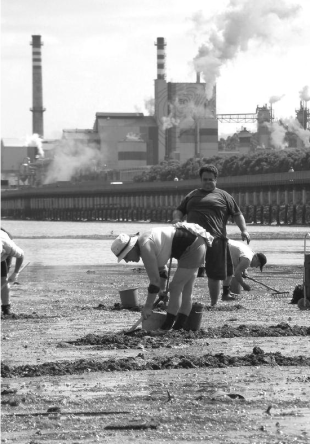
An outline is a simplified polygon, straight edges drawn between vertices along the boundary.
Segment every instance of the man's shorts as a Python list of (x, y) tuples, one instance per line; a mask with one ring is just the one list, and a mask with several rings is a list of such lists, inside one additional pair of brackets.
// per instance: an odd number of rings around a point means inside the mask
[(198, 268), (203, 265), (205, 261), (206, 245), (205, 239), (200, 236), (197, 236), (193, 243), (185, 250), (178, 261), (178, 268), (193, 269)]
[(233, 276), (233, 265), (231, 257), (228, 243), (227, 239), (218, 238), (214, 238), (212, 246), (207, 248), (205, 266), (207, 277), (216, 280), (225, 280), (229, 276)]

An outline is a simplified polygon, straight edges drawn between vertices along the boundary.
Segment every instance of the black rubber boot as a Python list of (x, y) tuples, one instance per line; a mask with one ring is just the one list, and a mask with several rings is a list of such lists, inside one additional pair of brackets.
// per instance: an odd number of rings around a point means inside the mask
[(229, 296), (230, 294), (230, 286), (223, 286), (223, 296)]
[(229, 295), (231, 294), (225, 294), (227, 295), (222, 294), (222, 301), (227, 302), (235, 301), (236, 299), (236, 297)]
[(200, 267), (198, 268), (197, 277), (205, 277), (206, 273), (205, 272), (205, 267)]
[(5, 305), (2, 305), (2, 314), (5, 315), (12, 315), (13, 313), (11, 311), (11, 305), (9, 304)]
[(177, 316), (170, 313), (167, 313), (166, 318), (163, 324), (160, 329), (151, 332), (152, 337), (153, 336), (162, 336), (166, 334), (172, 327), (175, 321), (176, 317)]
[(183, 329), (186, 322), (188, 318), (188, 316), (182, 313), (179, 313), (177, 316), (177, 318), (172, 328), (174, 329), (172, 330), (179, 330)]

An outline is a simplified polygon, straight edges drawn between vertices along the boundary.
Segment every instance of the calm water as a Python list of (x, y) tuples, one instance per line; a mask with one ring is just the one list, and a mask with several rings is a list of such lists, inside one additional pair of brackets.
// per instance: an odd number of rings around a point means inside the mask
[[(2, 220), (2, 227), (11, 232), (17, 243), (25, 251), (25, 262), (43, 266), (52, 265), (86, 265), (116, 264), (116, 259), (110, 250), (110, 246), (115, 236), (121, 232), (125, 232), (129, 234), (146, 231), (160, 224), (157, 223), (90, 222), (13, 221), (8, 220)], [(272, 239), (252, 240), (250, 246), (256, 252), (260, 251), (266, 254), (269, 265), (298, 265), (303, 266), (304, 258), (304, 239)], [(303, 237), (310, 231), (310, 227), (287, 227), (253, 226), (249, 225), (247, 229), (251, 232), (266, 234), (270, 233), (271, 238), (273, 233), (300, 233)], [(234, 225), (228, 225), (228, 236), (239, 234), (239, 229)], [(310, 253), (310, 235), (306, 242), (306, 251)], [(169, 224), (161, 224), (161, 226), (169, 226)]]

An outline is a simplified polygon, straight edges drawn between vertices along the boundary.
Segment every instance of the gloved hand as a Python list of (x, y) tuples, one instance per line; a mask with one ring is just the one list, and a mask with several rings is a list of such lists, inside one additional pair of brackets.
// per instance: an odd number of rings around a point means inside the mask
[(246, 284), (243, 284), (243, 289), (247, 291), (250, 291), (251, 289), (251, 288), (248, 284), (244, 283)]
[(13, 282), (13, 283), (18, 281), (19, 273), (13, 272), (9, 278), (8, 280), (9, 282)]
[(149, 307), (145, 305), (142, 310), (142, 313), (143, 319), (147, 319), (150, 315), (151, 317), (152, 311), (152, 307)]

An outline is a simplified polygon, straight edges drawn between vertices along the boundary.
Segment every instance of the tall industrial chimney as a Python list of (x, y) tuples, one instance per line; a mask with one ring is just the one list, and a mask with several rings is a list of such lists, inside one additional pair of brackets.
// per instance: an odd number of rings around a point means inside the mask
[(33, 107), (30, 109), (33, 114), (33, 121), (32, 130), (33, 134), (38, 134), (42, 139), (44, 135), (43, 120), (43, 112), (46, 110), (43, 107), (42, 77), (41, 51), (41, 47), (44, 43), (41, 43), (41, 35), (32, 35), (32, 43), (29, 44), (33, 46), (32, 53), (32, 62), (33, 84)]
[(157, 79), (164, 79), (166, 78), (165, 67), (165, 45), (166, 47), (165, 39), (161, 37), (157, 38), (157, 43), (155, 43), (155, 46), (157, 46)]

